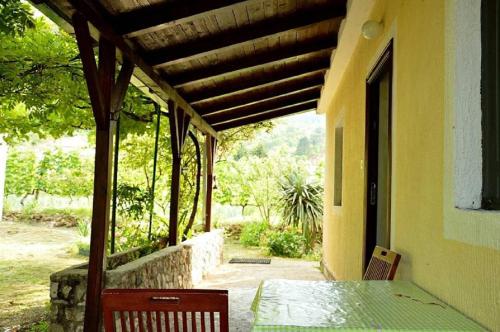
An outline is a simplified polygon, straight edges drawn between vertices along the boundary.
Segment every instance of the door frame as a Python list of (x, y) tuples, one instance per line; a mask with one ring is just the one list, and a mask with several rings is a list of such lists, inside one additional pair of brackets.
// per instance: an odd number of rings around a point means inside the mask
[[(372, 254), (368, 248), (369, 236), (373, 244), (373, 237), (376, 245), (377, 225), (377, 205), (374, 206), (369, 203), (373, 197), (371, 181), (374, 177), (378, 178), (378, 163), (373, 167), (370, 161), (378, 159), (378, 136), (376, 140), (377, 144), (372, 144), (370, 125), (373, 119), (373, 111), (370, 109), (374, 102), (378, 102), (379, 97), (378, 84), (379, 79), (384, 73), (389, 73), (388, 119), (389, 161), (388, 159), (389, 171), (389, 184), (387, 189), (388, 201), (388, 212), (389, 222), (387, 228), (389, 240), (391, 237), (391, 209), (392, 199), (391, 195), (392, 179), (392, 116), (393, 74), (393, 40), (391, 39), (381, 54), (373, 68), (368, 75), (366, 79), (365, 133), (365, 207), (365, 218), (363, 244), (363, 272), (366, 268)], [(378, 112), (377, 115), (377, 124), (378, 126)]]

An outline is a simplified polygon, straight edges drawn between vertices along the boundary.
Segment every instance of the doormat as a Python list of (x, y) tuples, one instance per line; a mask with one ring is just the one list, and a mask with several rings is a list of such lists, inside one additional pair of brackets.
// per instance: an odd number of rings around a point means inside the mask
[(233, 258), (228, 262), (231, 264), (269, 264), (271, 263), (271, 259), (263, 258)]

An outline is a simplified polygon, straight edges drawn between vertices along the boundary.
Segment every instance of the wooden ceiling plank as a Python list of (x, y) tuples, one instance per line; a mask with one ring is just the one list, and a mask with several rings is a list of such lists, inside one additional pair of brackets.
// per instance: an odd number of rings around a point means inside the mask
[(337, 43), (336, 38), (329, 37), (318, 40), (314, 40), (304, 43), (296, 45), (292, 45), (282, 48), (275, 49), (265, 53), (239, 58), (188, 72), (181, 72), (175, 75), (169, 75), (169, 82), (177, 88), (189, 83), (229, 73), (251, 69), (255, 67), (270, 64), (276, 61), (280, 61), (288, 58), (321, 52), (325, 54), (329, 58)]
[(264, 121), (288, 115), (310, 111), (314, 110), (317, 106), (317, 101), (313, 100), (315, 101), (311, 101), (274, 110), (270, 111), (266, 113), (262, 113), (248, 117), (237, 119), (223, 123), (213, 125), (215, 130), (221, 131)]
[(228, 47), (241, 47), (242, 44), (261, 38), (265, 38), (271, 35), (279, 34), (284, 32), (301, 28), (305, 28), (341, 17), (345, 16), (345, 7), (333, 6), (317, 8), (283, 17), (278, 17), (274, 19), (269, 19), (240, 28), (231, 29), (205, 38), (182, 44), (158, 49), (146, 53), (145, 58), (148, 63), (154, 66), (163, 65), (167, 65), (189, 60), (193, 58), (207, 55)]
[(192, 103), (202, 100), (236, 92), (242, 90), (286, 79), (290, 79), (297, 76), (319, 71), (326, 71), (329, 67), (330, 62), (328, 58), (320, 61), (313, 59), (316, 61), (305, 62), (293, 67), (283, 69), (274, 71), (270, 74), (251, 79), (244, 77), (233, 80), (228, 80), (221, 82), (212, 88), (207, 88), (197, 89), (192, 92), (183, 94), (187, 100)]
[(196, 20), (200, 18), (220, 12), (234, 5), (247, 3), (249, 0), (192, 0), (187, 3), (183, 2), (176, 3), (166, 2), (144, 7), (122, 14), (116, 17), (113, 24), (119, 33), (128, 38), (141, 36), (141, 35), (153, 32)]
[(137, 77), (141, 81), (158, 95), (164, 103), (171, 99), (175, 101), (177, 105), (185, 110), (192, 119), (192, 123), (203, 132), (207, 133), (217, 138), (215, 130), (207, 123), (200, 116), (183, 97), (181, 97), (177, 91), (155, 72), (153, 68), (144, 61), (141, 56), (126, 43), (124, 39), (116, 34), (110, 24), (102, 15), (102, 11), (95, 7), (95, 3), (88, 0), (69, 0), (73, 7), (89, 21), (103, 36), (110, 41), (133, 63), (137, 66), (135, 73)]
[(324, 77), (321, 72), (318, 74), (298, 77), (297, 79), (286, 80), (266, 87), (254, 89), (246, 92), (247, 93), (236, 93), (222, 98), (205, 100), (193, 105), (200, 114), (207, 114), (219, 110), (226, 109), (273, 97), (274, 96), (282, 95), (317, 86), (322, 86), (324, 82)]
[(315, 87), (294, 93), (281, 96), (246, 105), (243, 106), (208, 114), (203, 116), (206, 121), (213, 124), (219, 123), (231, 120), (235, 118), (239, 118), (253, 115), (284, 107), (295, 104), (319, 99), (320, 95), (320, 88)]

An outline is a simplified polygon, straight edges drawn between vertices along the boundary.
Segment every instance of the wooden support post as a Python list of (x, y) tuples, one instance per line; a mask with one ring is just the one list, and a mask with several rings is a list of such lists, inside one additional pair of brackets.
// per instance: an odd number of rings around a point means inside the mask
[(178, 235), (178, 220), (179, 204), (180, 188), (181, 166), (182, 150), (187, 134), (190, 121), (190, 117), (184, 110), (180, 108), (170, 99), (168, 103), (169, 113), (169, 124), (171, 136), (172, 158), (171, 196), (170, 207), (169, 234), (169, 246), (177, 245)]
[(206, 156), (206, 170), (207, 174), (206, 179), (205, 210), (205, 232), (211, 232), (211, 222), (212, 200), (212, 194), (214, 179), (214, 162), (216, 147), (216, 140), (213, 136), (207, 135), (206, 138), (206, 146), (205, 150)]
[(90, 248), (84, 328), (85, 332), (100, 331), (101, 308), (100, 303), (101, 293), (104, 282), (104, 272), (106, 264), (106, 246), (110, 207), (111, 182), (113, 145), (113, 135), (115, 128), (114, 113), (120, 109), (133, 69), (132, 62), (124, 61), (118, 80), (115, 87), (116, 53), (116, 48), (111, 42), (104, 38), (99, 39), (99, 66), (97, 66), (93, 49), (93, 41), (90, 35), (88, 23), (86, 19), (78, 13), (75, 13), (72, 18), (90, 98), (93, 112), (96, 123), (96, 140), (94, 188)]

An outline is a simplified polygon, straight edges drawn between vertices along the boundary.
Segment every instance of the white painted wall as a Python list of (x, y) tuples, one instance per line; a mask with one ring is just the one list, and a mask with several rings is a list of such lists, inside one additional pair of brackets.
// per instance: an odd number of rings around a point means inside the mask
[(7, 154), (7, 145), (4, 141), (2, 137), (0, 135), (0, 221), (2, 220), (3, 212), (4, 191), (5, 177), (6, 166)]
[(455, 144), (454, 155), (455, 195), (455, 206), (464, 209), (479, 209), (481, 205), (482, 183), (482, 167), (481, 96), (480, 86), (481, 82), (481, 12), (481, 0), (470, 0), (468, 1), (455, 1), (452, 26), (447, 28), (454, 31), (454, 38), (451, 46), (454, 57), (454, 85), (452, 101), (454, 110), (454, 140)]
[(445, 93), (445, 108), (444, 163), (443, 202), (444, 234), (445, 239), (496, 249), (500, 250), (500, 219), (498, 211), (488, 211), (480, 209), (480, 201), (482, 186), (481, 108), (480, 101), (480, 63), (481, 59), (480, 46), (480, 0), (450, 0), (445, 2), (446, 14), (446, 23), (445, 40), (446, 44), (445, 65), (446, 78)]

